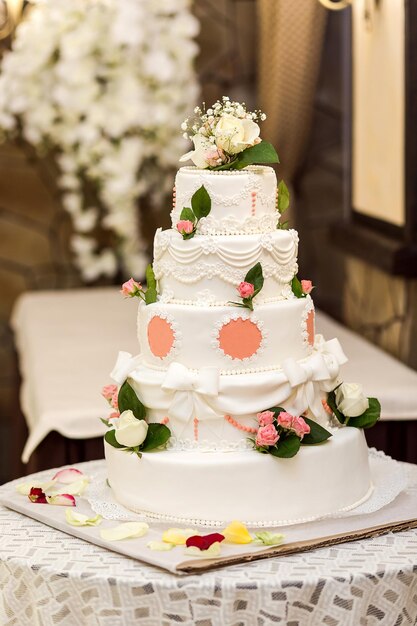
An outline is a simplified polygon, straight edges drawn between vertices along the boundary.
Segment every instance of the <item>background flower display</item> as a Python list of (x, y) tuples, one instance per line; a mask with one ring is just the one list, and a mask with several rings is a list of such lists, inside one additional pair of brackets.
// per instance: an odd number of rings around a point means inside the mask
[(121, 270), (123, 274), (144, 275), (147, 259), (140, 226), (140, 207), (146, 197), (146, 207), (160, 205), (171, 186), (171, 174), (187, 144), (178, 131), (185, 114), (197, 97), (198, 89), (193, 68), (197, 47), (193, 39), (198, 31), (198, 21), (190, 14), (190, 0), (89, 0), (73, 0), (69, 2), (45, 0), (32, 8), (18, 29), (12, 51), (5, 55), (0, 72), (0, 132), (4, 138), (21, 138), (36, 148), (39, 154), (52, 156), (61, 172), (58, 180), (63, 206), (71, 217), (74, 231), (71, 241), (75, 262), (85, 280), (92, 281), (103, 275), (111, 277)]

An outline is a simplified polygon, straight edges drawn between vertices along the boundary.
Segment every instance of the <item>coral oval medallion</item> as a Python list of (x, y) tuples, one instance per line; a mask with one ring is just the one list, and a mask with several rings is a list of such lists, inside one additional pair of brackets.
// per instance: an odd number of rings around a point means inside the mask
[(218, 338), (219, 346), (224, 353), (234, 359), (242, 360), (251, 357), (256, 354), (260, 347), (262, 342), (262, 334), (257, 324), (248, 319), (238, 318), (230, 321), (223, 325), (219, 332)]

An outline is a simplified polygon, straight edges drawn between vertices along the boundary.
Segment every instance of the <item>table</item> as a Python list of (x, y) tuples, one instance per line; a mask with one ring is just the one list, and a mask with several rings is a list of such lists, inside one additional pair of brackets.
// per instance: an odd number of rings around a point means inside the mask
[[(119, 350), (125, 350), (135, 354), (139, 350), (136, 334), (137, 301), (122, 298), (118, 288), (89, 288), (60, 291), (25, 292), (18, 300), (12, 317), (22, 376), (21, 403), (30, 433), (23, 452), (23, 460), (26, 464), (34, 451), (52, 429), (70, 440), (99, 437), (105, 430), (99, 419), (106, 411), (106, 404), (99, 394), (102, 386), (111, 382), (109, 376)], [(378, 397), (382, 403), (382, 420), (417, 420), (417, 373), (318, 310), (316, 316), (316, 329), (327, 338), (338, 337), (349, 359), (342, 371), (345, 380), (362, 383), (367, 395)], [(57, 438), (42, 450), (45, 458), (50, 461), (50, 449), (58, 450)], [(59, 460), (56, 455), (52, 463), (73, 463), (74, 454)], [(387, 450), (390, 454), (397, 455), (397, 450)], [(409, 432), (402, 439), (411, 439)], [(380, 441), (373, 441), (371, 445), (379, 445)]]
[[(37, 623), (47, 626), (120, 626), (124, 625), (163, 626), (174, 624), (205, 626), (266, 626), (277, 622), (291, 626), (334, 626), (413, 625), (417, 619), (417, 529), (366, 540), (343, 544), (306, 553), (239, 565), (195, 576), (178, 577), (59, 532), (7, 509), (0, 507), (0, 623), (5, 625), (32, 626)], [(94, 462), (77, 465), (86, 473), (94, 473)]]

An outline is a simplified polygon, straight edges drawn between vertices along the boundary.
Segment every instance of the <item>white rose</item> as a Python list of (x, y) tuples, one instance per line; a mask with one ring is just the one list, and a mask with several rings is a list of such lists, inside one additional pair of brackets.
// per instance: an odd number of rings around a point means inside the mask
[(231, 115), (222, 115), (215, 128), (216, 145), (229, 154), (236, 154), (244, 150), (249, 147), (254, 145), (255, 141), (259, 136), (260, 130), (258, 124), (248, 119), (241, 119)]
[(355, 417), (363, 414), (369, 407), (369, 400), (363, 393), (362, 385), (355, 383), (343, 383), (337, 388), (335, 393), (337, 408), (344, 415), (348, 417)]
[(143, 443), (146, 437), (148, 429), (148, 424), (144, 419), (139, 420), (136, 418), (131, 410), (126, 410), (121, 415), (118, 421), (115, 431), (115, 437), (118, 443), (127, 447), (134, 447)]

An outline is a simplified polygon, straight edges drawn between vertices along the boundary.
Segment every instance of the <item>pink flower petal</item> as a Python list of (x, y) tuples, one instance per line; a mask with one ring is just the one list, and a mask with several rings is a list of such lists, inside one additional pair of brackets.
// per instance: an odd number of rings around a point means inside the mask
[(69, 468), (58, 471), (52, 480), (56, 480), (63, 484), (69, 484), (80, 478), (84, 477), (84, 473), (75, 468)]
[(46, 496), (47, 503), (52, 505), (65, 506), (76, 506), (76, 501), (74, 496), (69, 494), (58, 494), (51, 496)]

